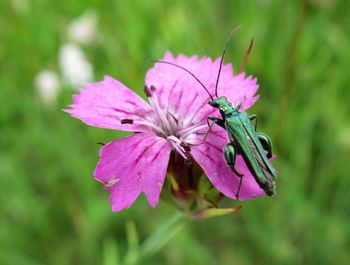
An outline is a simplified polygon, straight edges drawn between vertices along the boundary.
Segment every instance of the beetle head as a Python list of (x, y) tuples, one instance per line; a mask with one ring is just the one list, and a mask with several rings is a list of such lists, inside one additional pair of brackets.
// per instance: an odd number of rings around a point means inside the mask
[(219, 108), (219, 109), (223, 106), (227, 105), (228, 103), (227, 98), (223, 96), (221, 97), (215, 98), (208, 101), (208, 104), (211, 106), (215, 108)]

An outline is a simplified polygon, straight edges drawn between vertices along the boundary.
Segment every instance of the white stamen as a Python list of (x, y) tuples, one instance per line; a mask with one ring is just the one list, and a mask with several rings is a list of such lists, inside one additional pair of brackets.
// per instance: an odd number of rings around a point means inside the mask
[(142, 125), (148, 127), (150, 127), (160, 134), (165, 137), (167, 136), (167, 133), (160, 127), (146, 120), (142, 121), (134, 121), (133, 125), (134, 124), (137, 125)]
[(173, 127), (173, 131), (177, 131), (178, 125), (176, 119), (176, 117), (174, 115), (167, 111), (169, 124), (172, 129)]
[(172, 141), (178, 144), (181, 144), (181, 141), (176, 137), (172, 135), (170, 136), (168, 136), (167, 139)]
[(161, 108), (159, 104), (158, 99), (156, 96), (155, 97), (153, 92), (151, 97), (149, 97), (149, 99), (150, 103), (155, 113), (158, 117), (162, 125), (164, 130), (170, 134), (172, 133), (171, 127), (167, 118), (164, 112)]
[(202, 143), (203, 140), (197, 139), (187, 139), (186, 142), (188, 145), (196, 145), (200, 143)]
[[(201, 113), (200, 110), (207, 105), (202, 105), (204, 106), (200, 106), (200, 108), (196, 109), (193, 113), (192, 117), (191, 117), (188, 119), (187, 119), (185, 124), (183, 125), (186, 126), (194, 121), (197, 116), (197, 115)], [(212, 111), (211, 111), (207, 114), (208, 116), (214, 113), (216, 109), (214, 108), (213, 107)], [(208, 97), (208, 99), (207, 102), (209, 99)]]
[(202, 124), (200, 125), (196, 125), (186, 128), (183, 129), (178, 131), (177, 133), (183, 137), (184, 138), (185, 138), (190, 135), (204, 129), (207, 129), (208, 127), (208, 125), (206, 124)]
[(187, 150), (186, 146), (198, 143), (199, 140), (196, 134), (197, 132), (202, 131), (208, 129), (208, 125), (205, 123), (192, 125), (187, 127), (181, 122), (177, 121), (176, 113), (169, 112), (167, 108), (163, 109), (160, 105), (156, 94), (151, 92), (148, 96), (150, 104), (153, 110), (154, 115), (146, 117), (142, 117), (142, 121), (134, 121), (134, 124), (141, 125), (145, 126), (155, 132), (160, 134), (160, 136), (165, 138), (182, 157), (187, 161), (189, 157), (189, 150)]
[(173, 146), (184, 159), (187, 160), (188, 158), (185, 153), (182, 149), (178, 144), (171, 141), (171, 143)]

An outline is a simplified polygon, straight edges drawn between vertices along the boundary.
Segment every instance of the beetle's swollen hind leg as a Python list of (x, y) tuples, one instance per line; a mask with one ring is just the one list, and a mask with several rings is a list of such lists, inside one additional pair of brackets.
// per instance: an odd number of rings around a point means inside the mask
[(270, 137), (263, 133), (256, 133), (257, 136), (264, 149), (264, 150), (268, 152), (266, 157), (270, 159), (272, 156), (272, 143)]
[[(263, 147), (266, 152), (267, 150), (267, 157), (270, 158), (272, 157), (272, 143), (270, 137), (263, 133), (256, 133), (257, 137), (258, 135), (259, 140)], [(255, 114), (253, 114), (249, 116), (249, 118), (251, 122), (255, 120), (255, 123), (254, 126), (256, 132), (258, 120), (257, 119), (257, 115)]]
[(236, 147), (231, 143), (230, 143), (226, 145), (224, 151), (224, 156), (227, 164), (234, 173), (239, 176), (244, 176), (234, 168), (236, 158), (237, 150), (236, 152)]
[(231, 143), (230, 143), (226, 145), (224, 151), (224, 155), (227, 165), (229, 166), (233, 173), (235, 173), (240, 179), (239, 186), (236, 195), (237, 200), (238, 198), (241, 187), (243, 178), (243, 174), (236, 170), (234, 166), (235, 166), (235, 163), (237, 151), (235, 145)]
[(257, 119), (257, 115), (255, 114), (253, 114), (249, 116), (250, 121), (253, 122), (251, 121), (255, 120), (255, 125), (254, 126), (256, 132), (258, 120)]

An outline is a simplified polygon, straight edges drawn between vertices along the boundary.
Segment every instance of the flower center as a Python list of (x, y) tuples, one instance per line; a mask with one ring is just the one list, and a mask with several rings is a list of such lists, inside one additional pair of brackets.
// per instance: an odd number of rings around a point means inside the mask
[(207, 124), (190, 124), (184, 125), (184, 123), (176, 117), (176, 113), (169, 112), (167, 108), (162, 108), (157, 97), (155, 92), (156, 88), (152, 85), (149, 89), (146, 85), (145, 88), (145, 92), (149, 100), (151, 106), (153, 110), (153, 115), (151, 115), (150, 119), (145, 118), (144, 122), (139, 122), (141, 123), (149, 128), (153, 132), (159, 136), (164, 138), (168, 140), (172, 145), (174, 149), (180, 153), (186, 160), (190, 158), (190, 146), (195, 144), (202, 140), (202, 138), (197, 139), (198, 137), (198, 132), (202, 132), (207, 130), (208, 126)]

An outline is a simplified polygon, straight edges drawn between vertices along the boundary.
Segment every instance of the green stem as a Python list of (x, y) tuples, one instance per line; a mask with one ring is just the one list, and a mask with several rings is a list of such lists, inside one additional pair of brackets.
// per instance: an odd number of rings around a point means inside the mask
[(172, 218), (167, 222), (164, 224), (148, 238), (142, 243), (140, 251), (140, 257), (146, 257), (151, 256), (161, 249), (164, 245), (174, 237), (184, 226), (183, 218), (183, 214), (179, 212), (176, 212)]
[(144, 241), (141, 246), (137, 246), (137, 234), (135, 226), (131, 223), (128, 223), (127, 227), (128, 241), (129, 242), (128, 251), (125, 256), (122, 264), (129, 265), (135, 265), (140, 263), (144, 259), (150, 257), (160, 250), (184, 227), (184, 216), (180, 212), (176, 212), (170, 220), (164, 224)]

